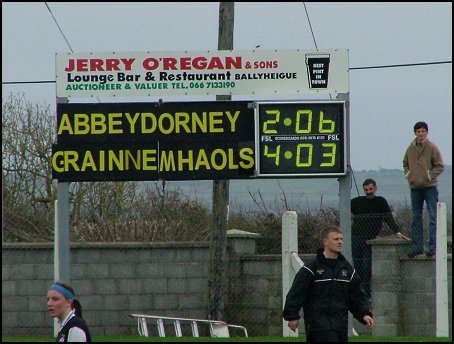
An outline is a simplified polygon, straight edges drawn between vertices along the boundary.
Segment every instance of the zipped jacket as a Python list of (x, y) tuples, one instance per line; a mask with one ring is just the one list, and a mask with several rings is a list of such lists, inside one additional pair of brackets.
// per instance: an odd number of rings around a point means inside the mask
[(300, 318), (299, 311), (303, 307), (306, 335), (314, 331), (320, 331), (331, 330), (341, 332), (348, 331), (348, 311), (350, 311), (357, 320), (364, 324), (363, 316), (367, 315), (372, 316), (369, 310), (368, 299), (361, 286), (361, 281), (354, 269), (341, 253), (337, 259), (326, 259), (322, 248), (317, 251), (316, 257), (298, 271), (287, 295), (282, 317), (288, 321)]
[(417, 189), (430, 187), (434, 187), (438, 185), (437, 177), (443, 172), (444, 168), (442, 156), (437, 146), (427, 139), (418, 144), (416, 139), (414, 139), (406, 150), (403, 160), (403, 169), (410, 188)]
[[(76, 327), (83, 331), (85, 335), (86, 342), (91, 342), (91, 336), (88, 327), (83, 319), (82, 319), (77, 316), (73, 315), (67, 322), (60, 330), (57, 337), (57, 342), (62, 342), (75, 341), (73, 340), (69, 340), (72, 338), (69, 338), (70, 330)], [(81, 341), (79, 340), (74, 340), (77, 341)]]

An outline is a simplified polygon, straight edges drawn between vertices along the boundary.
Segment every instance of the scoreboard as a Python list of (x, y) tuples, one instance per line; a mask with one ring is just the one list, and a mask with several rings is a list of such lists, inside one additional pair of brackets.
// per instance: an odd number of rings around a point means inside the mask
[(314, 176), (318, 177), (344, 175), (346, 171), (346, 130), (345, 102), (335, 101), (320, 101), (302, 102), (297, 101), (293, 102), (258, 102), (256, 108), (256, 164), (257, 176), (281, 177), (286, 176)]

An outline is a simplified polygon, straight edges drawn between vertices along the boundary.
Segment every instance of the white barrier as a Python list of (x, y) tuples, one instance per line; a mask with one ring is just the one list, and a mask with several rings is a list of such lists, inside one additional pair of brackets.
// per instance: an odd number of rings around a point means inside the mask
[(199, 337), (199, 333), (198, 324), (205, 324), (209, 326), (210, 333), (211, 337), (224, 338), (229, 338), (230, 336), (229, 328), (236, 328), (241, 329), (246, 337), (248, 337), (247, 329), (244, 326), (228, 324), (222, 321), (213, 320), (197, 319), (188, 318), (170, 317), (154, 315), (140, 314), (130, 314), (129, 317), (137, 319), (138, 325), (138, 331), (140, 336), (149, 337), (149, 333), (146, 319), (152, 319), (156, 320), (159, 337), (166, 337), (165, 329), (164, 325), (165, 321), (169, 321), (173, 322), (175, 333), (175, 337), (183, 337), (183, 332), (181, 326), (182, 323), (189, 323), (191, 327), (191, 333), (193, 337)]
[[(296, 211), (287, 211), (283, 214), (282, 221), (282, 284), (283, 306), (285, 305), (285, 298), (291, 286), (296, 273), (304, 264), (298, 255), (298, 239), (297, 216)], [(298, 330), (292, 332), (288, 327), (288, 322), (283, 319), (283, 337), (298, 337)]]
[(446, 203), (442, 202), (437, 202), (437, 222), (436, 245), (436, 337), (449, 337), (449, 326), (448, 293), (447, 248), (447, 216)]

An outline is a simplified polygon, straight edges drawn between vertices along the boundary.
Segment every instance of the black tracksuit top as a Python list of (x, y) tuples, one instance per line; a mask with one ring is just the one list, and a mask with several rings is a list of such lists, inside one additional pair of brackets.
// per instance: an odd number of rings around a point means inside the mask
[(360, 286), (361, 281), (354, 269), (341, 253), (337, 259), (326, 259), (323, 253), (323, 249), (319, 249), (315, 258), (299, 270), (287, 295), (283, 313), (283, 317), (286, 321), (300, 319), (299, 312), (303, 307), (306, 334), (315, 331), (324, 331), (328, 330), (344, 332), (348, 331), (348, 311), (350, 311), (357, 320), (364, 324), (363, 315), (370, 315), (367, 297)]

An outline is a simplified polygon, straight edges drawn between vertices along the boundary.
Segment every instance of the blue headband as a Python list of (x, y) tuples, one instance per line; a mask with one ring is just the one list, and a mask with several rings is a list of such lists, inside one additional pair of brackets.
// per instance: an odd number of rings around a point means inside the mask
[(73, 293), (64, 287), (58, 284), (53, 284), (49, 289), (49, 291), (53, 290), (57, 291), (62, 294), (65, 298), (69, 299), (74, 300), (75, 296)]

